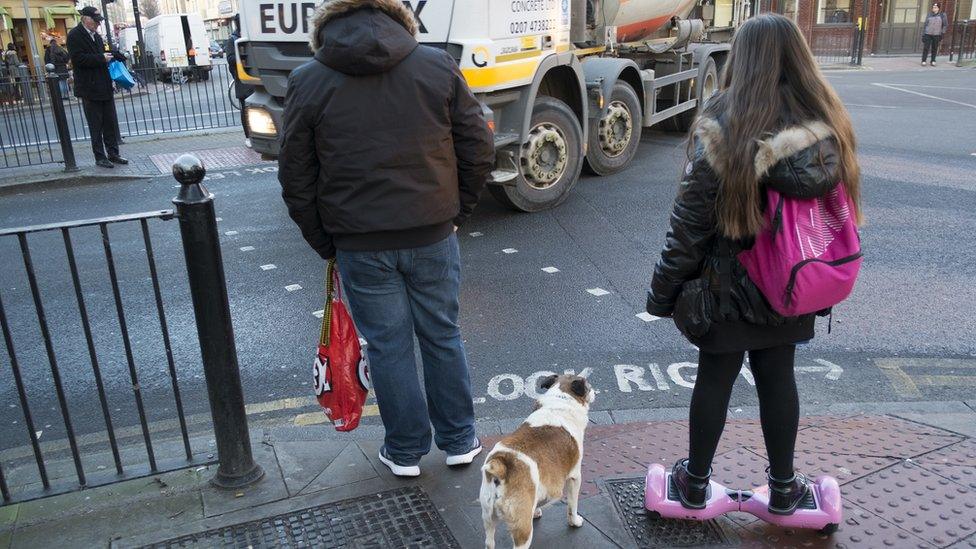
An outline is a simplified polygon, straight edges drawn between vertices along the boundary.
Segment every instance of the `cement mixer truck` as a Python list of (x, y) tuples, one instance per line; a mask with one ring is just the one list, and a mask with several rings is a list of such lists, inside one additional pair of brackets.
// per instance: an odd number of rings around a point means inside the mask
[[(456, 61), (469, 85), (479, 99), (493, 133), (497, 159), (488, 190), (498, 201), (516, 210), (531, 212), (552, 208), (565, 200), (584, 169), (598, 175), (611, 175), (627, 167), (637, 151), (643, 128), (654, 126), (686, 132), (703, 103), (717, 88), (718, 73), (730, 49), (729, 42), (736, 25), (750, 15), (750, 0), (404, 0), (419, 22), (419, 42), (447, 51)], [(308, 20), (317, 2), (297, 0), (239, 0), (243, 36), (237, 41), (239, 76), (258, 89), (245, 103), (252, 147), (266, 157), (276, 157), (288, 73), (309, 59)]]

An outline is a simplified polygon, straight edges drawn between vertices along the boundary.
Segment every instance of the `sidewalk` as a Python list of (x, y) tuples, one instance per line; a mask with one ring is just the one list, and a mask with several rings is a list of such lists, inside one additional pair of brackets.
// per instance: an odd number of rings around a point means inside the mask
[[(252, 433), (255, 456), (267, 474), (257, 485), (239, 492), (223, 492), (206, 484), (213, 468), (200, 467), (0, 508), (0, 547), (206, 547), (215, 546), (254, 547), (298, 546), (331, 547), (484, 547), (478, 497), (480, 478), (478, 464), (457, 470), (445, 467), (442, 454), (436, 450), (421, 463), (423, 475), (415, 480), (397, 480), (376, 458), (382, 430), (367, 425), (350, 434), (337, 434), (328, 425), (309, 428), (275, 427)], [(683, 416), (682, 410), (593, 412), (586, 439), (580, 512), (586, 521), (581, 529), (567, 527), (563, 502), (549, 503), (536, 526), (533, 548), (662, 547), (950, 547), (957, 549), (976, 547), (976, 413), (964, 403), (903, 403), (898, 413), (866, 415), (839, 412), (802, 418), (797, 451), (797, 468), (810, 475), (831, 474), (840, 481), (845, 502), (843, 524), (833, 537), (771, 526), (739, 513), (706, 523), (649, 519), (643, 512), (643, 475), (649, 462), (671, 463), (686, 452), (687, 423), (663, 418)], [(763, 482), (765, 462), (760, 428), (756, 419), (737, 419), (729, 422), (714, 464), (715, 479), (730, 486), (742, 488)], [(494, 443), (501, 432), (513, 429), (519, 421), (503, 421), (479, 425), (486, 447)], [(510, 539), (501, 527), (496, 538), (500, 547), (510, 547)]]
[(823, 70), (831, 71), (836, 70), (857, 70), (914, 72), (923, 71), (963, 70), (976, 68), (972, 60), (965, 60), (962, 67), (957, 67), (955, 58), (950, 62), (947, 55), (940, 56), (935, 67), (921, 66), (921, 54), (904, 56), (889, 56), (871, 55), (866, 53), (863, 57), (861, 66), (853, 66), (847, 63), (832, 64), (822, 66)]
[(244, 133), (238, 128), (221, 128), (212, 130), (127, 137), (121, 147), (121, 154), (131, 163), (110, 169), (96, 167), (89, 141), (74, 142), (74, 150), (79, 172), (65, 172), (63, 164), (55, 163), (0, 169), (0, 188), (51, 183), (71, 183), (98, 180), (129, 179), (155, 177), (169, 173), (169, 160), (187, 152), (191, 152), (201, 157), (208, 169), (212, 167), (237, 167), (262, 163), (260, 155), (244, 147)]

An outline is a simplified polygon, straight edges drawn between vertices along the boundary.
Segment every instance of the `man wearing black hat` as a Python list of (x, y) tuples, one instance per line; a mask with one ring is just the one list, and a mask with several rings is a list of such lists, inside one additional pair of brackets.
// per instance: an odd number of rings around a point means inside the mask
[(67, 44), (74, 71), (75, 95), (82, 100), (85, 114), (88, 121), (92, 144), (97, 165), (104, 168), (113, 168), (115, 164), (128, 164), (128, 161), (120, 156), (119, 147), (119, 130), (113, 92), (113, 84), (107, 65), (114, 60), (125, 60), (124, 56), (117, 51), (107, 51), (102, 38), (97, 32), (100, 22), (104, 20), (96, 7), (86, 6), (79, 11), (82, 22), (68, 33)]

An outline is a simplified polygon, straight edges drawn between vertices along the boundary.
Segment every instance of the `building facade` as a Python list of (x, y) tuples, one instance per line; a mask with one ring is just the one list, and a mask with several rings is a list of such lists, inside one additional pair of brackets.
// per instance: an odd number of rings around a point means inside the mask
[[(976, 18), (976, 5), (973, 0), (877, 0), (760, 0), (761, 11), (769, 11), (784, 14), (796, 22), (815, 51), (843, 50), (852, 46), (851, 40), (858, 24), (863, 25), (865, 33), (864, 54), (891, 55), (921, 53), (921, 38), (926, 15), (931, 9), (933, 3), (939, 3), (952, 28), (954, 22)], [(951, 32), (940, 45), (941, 52), (947, 52), (951, 42)]]
[[(22, 63), (28, 66), (31, 73), (36, 73), (36, 63), (43, 63), (44, 49), (52, 39), (56, 39), (60, 44), (64, 45), (68, 31), (80, 21), (79, 16), (73, 0), (27, 0), (25, 13), (25, 2), (21, 0), (0, 0), (0, 39), (3, 49), (12, 42)], [(31, 25), (27, 21), (29, 16)]]

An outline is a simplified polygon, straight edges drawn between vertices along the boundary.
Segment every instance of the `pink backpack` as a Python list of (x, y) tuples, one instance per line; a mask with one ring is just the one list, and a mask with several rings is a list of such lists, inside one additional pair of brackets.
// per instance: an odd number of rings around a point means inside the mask
[(806, 199), (786, 196), (768, 187), (766, 217), (769, 227), (756, 236), (754, 247), (739, 253), (736, 257), (746, 269), (750, 278), (764, 295), (773, 309), (780, 314), (787, 317), (813, 313), (832, 307), (845, 299), (852, 292), (862, 261), (860, 242), (850, 201), (842, 183), (822, 197)]

